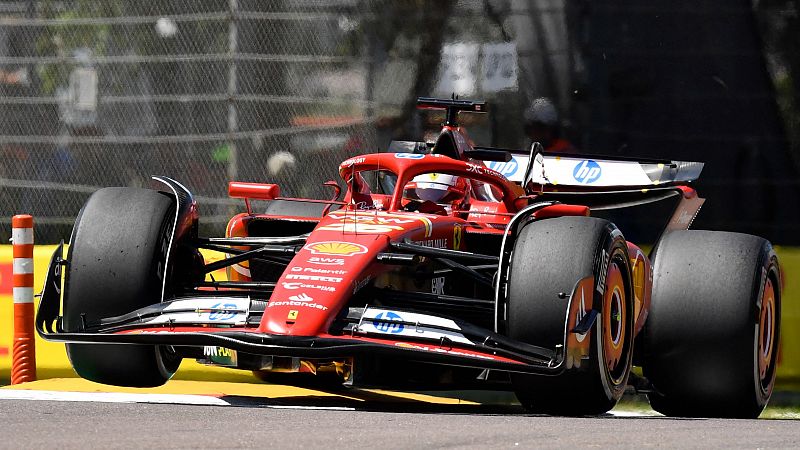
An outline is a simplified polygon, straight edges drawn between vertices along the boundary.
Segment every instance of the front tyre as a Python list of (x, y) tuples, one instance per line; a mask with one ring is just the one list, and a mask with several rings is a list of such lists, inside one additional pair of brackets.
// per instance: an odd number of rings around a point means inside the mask
[(595, 281), (590, 292), (581, 292), (586, 310), (593, 309), (599, 313), (591, 330), (579, 339), (590, 339), (588, 360), (575, 360), (565, 372), (557, 376), (512, 374), (512, 383), (518, 398), (524, 407), (534, 412), (565, 415), (597, 415), (610, 410), (623, 394), (631, 368), (634, 318), (629, 261), (626, 242), (617, 228), (607, 220), (585, 217), (564, 217), (529, 223), (519, 232), (511, 258), (507, 310), (507, 332), (511, 338), (534, 345), (550, 348), (563, 344), (565, 321), (568, 302), (560, 293), (571, 293), (579, 280), (592, 275)]
[(778, 260), (769, 242), (759, 237), (736, 233), (691, 230), (671, 232), (658, 244), (654, 264), (654, 279), (651, 312), (644, 329), (644, 374), (652, 383), (654, 390), (648, 397), (654, 409), (668, 416), (757, 418), (770, 398), (775, 381), (780, 330), (781, 287)]
[[(104, 188), (94, 193), (84, 206), (76, 222), (71, 239), (63, 305), (65, 332), (78, 332), (97, 323), (100, 319), (125, 314), (142, 307), (160, 302), (163, 279), (167, 276), (167, 254), (175, 216), (174, 201), (164, 194), (150, 190), (134, 188)], [(181, 360), (169, 347), (146, 345), (67, 344), (67, 353), (74, 370), (83, 378), (104, 384), (138, 387), (149, 387), (163, 385), (177, 369)]]

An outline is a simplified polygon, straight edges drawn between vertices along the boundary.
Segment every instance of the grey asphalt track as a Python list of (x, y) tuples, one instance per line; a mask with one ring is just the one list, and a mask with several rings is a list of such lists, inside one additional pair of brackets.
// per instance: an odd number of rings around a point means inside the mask
[(315, 409), (307, 404), (301, 409), (249, 400), (242, 401), (238, 406), (195, 406), (168, 404), (67, 402), (0, 399), (0, 449), (171, 448), (355, 448), (638, 448), (800, 448), (800, 421), (784, 420), (699, 420), (644, 417), (565, 418), (527, 415), (514, 408), (447, 406), (412, 407), (400, 403), (379, 405), (357, 410), (326, 404), (327, 409)]

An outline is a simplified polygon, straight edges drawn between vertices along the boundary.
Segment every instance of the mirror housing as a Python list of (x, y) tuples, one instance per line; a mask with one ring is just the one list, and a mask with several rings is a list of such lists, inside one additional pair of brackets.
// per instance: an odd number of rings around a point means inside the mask
[(278, 184), (274, 184), (254, 183), (231, 181), (228, 187), (228, 193), (231, 198), (253, 199), (260, 200), (273, 200), (280, 196), (280, 188)]

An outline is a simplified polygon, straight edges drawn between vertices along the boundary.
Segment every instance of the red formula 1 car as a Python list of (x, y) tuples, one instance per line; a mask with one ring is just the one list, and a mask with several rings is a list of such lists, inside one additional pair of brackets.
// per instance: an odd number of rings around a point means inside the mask
[[(670, 416), (757, 417), (769, 400), (775, 379), (781, 303), (779, 265), (769, 242), (759, 237), (725, 232), (687, 231), (703, 202), (688, 184), (699, 176), (702, 163), (630, 160), (544, 153), (536, 143), (526, 152), (474, 147), (457, 124), (459, 111), (485, 112), (484, 102), (424, 98), (419, 106), (446, 110), (446, 122), (435, 143), (394, 142), (391, 153), (367, 154), (345, 160), (338, 169), (347, 191), (341, 200), (336, 182), (334, 200), (288, 199), (275, 184), (229, 183), (230, 196), (244, 199), (246, 210), (230, 219), (225, 237), (198, 237), (198, 210), (189, 190), (169, 178), (157, 177), (164, 191), (129, 188), (103, 188), (90, 197), (76, 221), (67, 260), (59, 247), (52, 260), (36, 323), (44, 339), (65, 342), (73, 368), (84, 378), (111, 385), (156, 386), (168, 381), (184, 357), (267, 375), (290, 372), (308, 373), (352, 386), (375, 386), (399, 389), (512, 389), (524, 406), (535, 412), (574, 415), (605, 413), (615, 405), (629, 384), (646, 393), (655, 409)], [(594, 212), (662, 201), (675, 201), (665, 228), (649, 256), (609, 220), (593, 217)], [(224, 253), (223, 260), (205, 263), (200, 248)], [(208, 281), (207, 274), (227, 267), (228, 281)], [(265, 212), (252, 210), (252, 200), (268, 200)], [(642, 366), (642, 375), (631, 374), (632, 365)]]

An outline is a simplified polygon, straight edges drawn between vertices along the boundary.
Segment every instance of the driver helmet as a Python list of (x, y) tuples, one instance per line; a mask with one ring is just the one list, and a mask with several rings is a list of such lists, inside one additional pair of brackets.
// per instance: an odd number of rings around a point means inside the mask
[(438, 173), (428, 173), (414, 177), (405, 187), (403, 195), (405, 199), (425, 201), (430, 201), (439, 204), (452, 204), (464, 200), (468, 191), (468, 183), (466, 179), (457, 176)]

